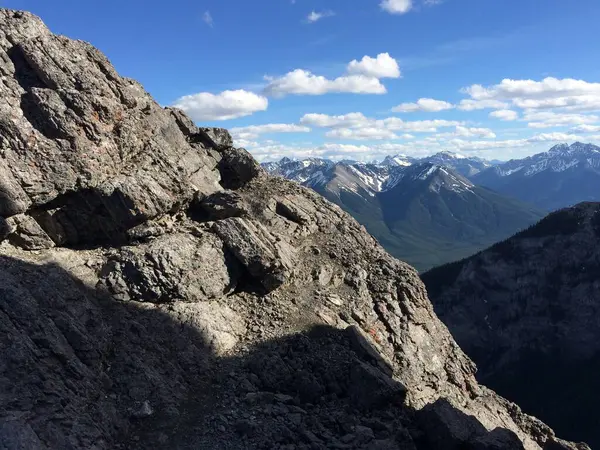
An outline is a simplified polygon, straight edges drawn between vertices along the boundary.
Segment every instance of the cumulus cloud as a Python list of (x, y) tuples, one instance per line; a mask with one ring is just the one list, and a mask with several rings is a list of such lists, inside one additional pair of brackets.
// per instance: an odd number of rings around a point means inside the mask
[(264, 91), (266, 95), (281, 97), (288, 95), (322, 95), (330, 93), (379, 94), (385, 94), (387, 91), (385, 86), (381, 83), (380, 78), (399, 78), (401, 74), (398, 62), (387, 53), (382, 53), (373, 58), (365, 55), (360, 61), (354, 60), (348, 64), (346, 74), (334, 79), (329, 79), (323, 76), (316, 75), (309, 71), (302, 69), (297, 69), (277, 78), (265, 77), (268, 83)]
[(329, 128), (333, 129), (337, 128), (358, 129), (370, 128), (371, 129), (388, 130), (394, 132), (400, 131), (409, 133), (416, 132), (424, 133), (431, 132), (436, 132), (439, 128), (454, 127), (463, 125), (462, 122), (437, 119), (435, 120), (405, 121), (396, 117), (391, 117), (384, 119), (375, 119), (367, 117), (363, 114), (358, 112), (342, 115), (332, 116), (324, 114), (306, 114), (301, 118), (300, 123), (306, 125), (323, 128)]
[(433, 120), (407, 121), (403, 121), (402, 119), (392, 117), (380, 121), (391, 130), (395, 131), (399, 131), (423, 133), (430, 133), (437, 132), (439, 127), (440, 128), (454, 127), (459, 126), (464, 124), (459, 121), (453, 121), (437, 119)]
[(578, 132), (588, 133), (591, 132), (600, 132), (600, 125), (590, 125), (584, 124), (573, 128), (572, 130)]
[(260, 146), (261, 144), (255, 141), (247, 140), (249, 139), (238, 138), (234, 137), (234, 145), (239, 148), (239, 147), (247, 149), (250, 149), (255, 148)]
[(394, 112), (415, 112), (419, 111), (426, 112), (437, 112), (454, 108), (454, 105), (448, 102), (429, 98), (421, 98), (415, 103), (403, 103), (391, 109)]
[(393, 132), (384, 128), (370, 127), (363, 128), (352, 129), (346, 128), (335, 129), (326, 133), (326, 137), (338, 139), (361, 140), (389, 140), (398, 139), (398, 136)]
[(274, 123), (274, 124), (255, 125), (243, 127), (236, 127), (229, 129), (234, 138), (245, 139), (250, 139), (248, 140), (256, 139), (263, 134), (286, 133), (306, 133), (311, 131), (310, 127), (293, 124)]
[(300, 120), (301, 124), (323, 128), (350, 127), (354, 127), (369, 126), (370, 120), (365, 115), (359, 112), (354, 112), (343, 115), (331, 116), (331, 115), (311, 113), (304, 115)]
[(376, 58), (365, 56), (359, 61), (354, 60), (349, 63), (347, 69), (347, 73), (350, 74), (362, 75), (379, 79), (384, 78), (399, 78), (401, 74), (398, 62), (387, 53), (379, 53)]
[(324, 18), (331, 17), (335, 15), (334, 11), (329, 10), (320, 12), (317, 12), (313, 10), (306, 18), (306, 23), (312, 24)]
[(480, 101), (492, 100), (501, 101), (510, 101), (516, 107), (524, 109), (560, 109), (573, 112), (577, 111), (582, 112), (600, 110), (600, 83), (595, 83), (570, 78), (560, 79), (548, 77), (540, 81), (505, 79), (498, 84), (486, 87), (478, 84), (463, 88), (462, 92), (468, 94), (473, 100)]
[(477, 100), (469, 99), (462, 99), (457, 108), (463, 111), (470, 111), (486, 109), (503, 109), (508, 107), (507, 103), (501, 101), (490, 99)]
[(243, 90), (229, 90), (216, 94), (205, 92), (184, 96), (175, 101), (173, 106), (181, 109), (187, 113), (192, 119), (197, 121), (226, 120), (247, 116), (259, 111), (263, 111), (267, 109), (268, 105), (268, 98)]
[(599, 117), (594, 115), (572, 114), (558, 113), (550, 111), (526, 111), (522, 120), (527, 121), (530, 128), (548, 128), (597, 123), (600, 119)]
[(385, 94), (387, 91), (384, 85), (376, 78), (363, 75), (352, 75), (342, 76), (332, 80), (326, 78), (301, 69), (297, 69), (279, 78), (268, 78), (269, 82), (265, 89), (265, 94), (277, 97), (282, 97), (286, 95), (321, 95), (329, 93), (379, 94)]
[(518, 119), (518, 113), (514, 111), (506, 109), (502, 109), (504, 110), (499, 110), (491, 112), (489, 115), (492, 118), (498, 119), (504, 121), (514, 121)]
[(214, 22), (211, 14), (208, 10), (206, 11), (205, 11), (202, 17), (202, 19), (208, 26), (212, 27), (214, 26)]
[(486, 128), (471, 128), (460, 126), (456, 126), (455, 131), (455, 135), (465, 137), (493, 138), (496, 138), (496, 134), (490, 129)]
[(392, 14), (404, 14), (408, 12), (412, 9), (413, 5), (412, 0), (381, 0), (380, 7), (385, 11)]

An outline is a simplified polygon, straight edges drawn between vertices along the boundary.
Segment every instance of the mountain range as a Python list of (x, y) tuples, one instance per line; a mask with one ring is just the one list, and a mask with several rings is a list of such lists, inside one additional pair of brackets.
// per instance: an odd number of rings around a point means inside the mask
[(422, 275), (436, 312), (448, 327), (457, 341), (478, 366), (478, 379), (512, 401), (518, 402), (525, 412), (541, 417), (565, 436), (585, 439), (594, 448), (600, 448), (600, 416), (597, 412), (600, 395), (600, 247), (600, 203), (583, 203), (552, 213), (535, 225), (472, 257), (434, 269)]
[(379, 162), (365, 163), (353, 161), (337, 162), (316, 158), (293, 160), (285, 158), (278, 162), (267, 162), (262, 165), (268, 172), (296, 181), (317, 191), (353, 215), (395, 256), (407, 261), (422, 270), (468, 256), (534, 223), (549, 211), (582, 202), (600, 200), (600, 147), (577, 142), (571, 145), (564, 144), (556, 145), (546, 152), (522, 159), (505, 162), (491, 161), (449, 152), (442, 152), (420, 159), (402, 155), (389, 156)]
[(527, 158), (511, 161), (491, 167), (472, 176), (472, 181), (476, 184), (490, 188), (502, 194), (514, 197), (548, 211), (552, 211), (561, 208), (571, 206), (583, 201), (600, 201), (600, 147), (594, 145), (577, 142), (571, 145), (563, 144), (556, 145), (547, 152), (537, 154)]
[(487, 169), (491, 164), (477, 158), (468, 158), (447, 151), (421, 160), (410, 158), (400, 155), (386, 158), (382, 163), (335, 162), (314, 158), (297, 161), (288, 159), (262, 165), (269, 172), (298, 182), (315, 190), (350, 213), (374, 235), (390, 253), (422, 270), (468, 256), (532, 224), (544, 215), (541, 210), (474, 184), (466, 177)]

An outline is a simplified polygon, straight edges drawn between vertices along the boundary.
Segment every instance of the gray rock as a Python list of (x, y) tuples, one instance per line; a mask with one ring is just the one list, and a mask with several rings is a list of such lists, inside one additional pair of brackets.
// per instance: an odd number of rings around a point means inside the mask
[(137, 419), (141, 419), (149, 417), (153, 415), (154, 411), (150, 404), (151, 403), (147, 400), (140, 404), (135, 407), (132, 411), (132, 417)]
[(102, 281), (114, 296), (123, 300), (133, 300), (157, 303), (166, 303), (178, 301), (195, 302), (221, 297), (231, 292), (235, 287), (240, 275), (240, 270), (226, 253), (222, 242), (209, 232), (197, 237), (181, 233), (175, 233), (159, 237), (148, 244), (121, 248), (118, 253), (111, 257), (103, 270)]
[[(234, 450), (268, 448), (412, 448), (423, 441), (423, 428), (467, 445), (485, 435), (481, 430), (501, 428), (514, 432), (527, 450), (539, 450), (554, 434), (551, 429), (476, 382), (474, 366), (435, 315), (416, 270), (389, 256), (355, 220), (314, 192), (278, 178), (268, 177), (246, 150), (233, 148), (225, 131), (201, 129), (179, 110), (159, 107), (136, 82), (120, 77), (102, 54), (87, 43), (53, 35), (33, 15), (0, 9), (0, 220), (3, 240), (0, 245), (0, 437), (15, 448), (113, 449), (226, 448)], [(352, 342), (345, 327), (358, 324), (370, 337)], [(478, 434), (462, 439), (459, 427), (466, 418)], [(453, 402), (445, 410), (427, 413), (440, 397)], [(347, 433), (363, 436), (365, 444), (340, 442)], [(246, 401), (249, 385), (246, 380), (262, 394)], [(321, 276), (318, 267), (330, 267), (331, 280), (323, 287), (327, 274)], [(194, 209), (205, 200), (205, 217), (195, 216)], [(387, 431), (380, 437), (371, 425), (380, 422)], [(30, 239), (21, 248), (13, 236)]]
[(218, 128), (200, 127), (199, 130), (205, 134), (211, 141), (211, 146), (218, 149), (222, 149), (230, 147), (233, 147), (233, 140), (228, 130), (222, 128)]
[(17, 420), (5, 419), (0, 419), (0, 449), (5, 450), (44, 450), (48, 448), (43, 444), (30, 426)]
[(516, 435), (515, 433), (501, 428), (497, 428), (478, 437), (473, 440), (469, 447), (471, 450), (516, 450), (523, 449), (523, 445)]
[(215, 231), (229, 249), (246, 268), (252, 276), (256, 277), (267, 291), (271, 291), (281, 286), (289, 276), (293, 266), (293, 250), (283, 245), (261, 224), (253, 221), (240, 218), (231, 218), (214, 223)]
[(191, 205), (190, 212), (196, 215), (198, 220), (211, 221), (220, 220), (233, 217), (242, 217), (251, 215), (243, 199), (239, 194), (229, 191), (215, 193), (203, 199), (197, 199), (195, 203)]
[(389, 377), (371, 365), (359, 361), (351, 368), (350, 379), (350, 385), (349, 396), (353, 404), (360, 408), (380, 408), (386, 405), (401, 405), (405, 399), (406, 393), (406, 388), (400, 383)]
[(11, 243), (16, 246), (29, 250), (36, 250), (54, 247), (55, 243), (36, 221), (30, 216), (23, 214), (18, 214), (7, 219), (8, 225), (12, 231), (8, 237)]
[(141, 222), (186, 205), (197, 191), (209, 194), (219, 190), (219, 175), (214, 158), (199, 144), (190, 143), (172, 116), (153, 101), (138, 83), (119, 76), (105, 57), (89, 44), (52, 35), (38, 19), (25, 14), (15, 20), (13, 11), (2, 10), (0, 17), (0, 73), (5, 81), (0, 87), (0, 126), (2, 130), (0, 170), (1, 179), (0, 214), (5, 217), (35, 209), (59, 209), (52, 217), (66, 230), (65, 243), (83, 244), (95, 240), (105, 241)]
[(477, 439), (479, 435), (484, 435), (487, 431), (484, 426), (473, 417), (467, 414), (456, 414), (456, 407), (446, 400), (439, 400), (422, 409), (419, 413), (418, 420), (424, 432), (426, 441), (431, 449), (436, 450), (459, 450), (463, 448), (467, 448), (468, 444)]
[(244, 149), (237, 149), (232, 147), (228, 147), (220, 150), (221, 159), (219, 163), (219, 168), (222, 179), (221, 184), (228, 189), (239, 189), (255, 178), (263, 177), (267, 174), (257, 161)]

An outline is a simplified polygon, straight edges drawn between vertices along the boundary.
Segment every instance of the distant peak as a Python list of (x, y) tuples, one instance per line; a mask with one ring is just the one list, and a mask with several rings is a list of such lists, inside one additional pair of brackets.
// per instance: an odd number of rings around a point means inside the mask
[(448, 151), (442, 151), (432, 156), (435, 157), (443, 157), (457, 159), (464, 159), (467, 157), (465, 156), (454, 152)]
[(384, 160), (380, 163), (383, 165), (392, 166), (408, 166), (412, 165), (413, 159), (406, 155), (402, 154), (398, 154), (394, 155), (390, 155), (386, 156)]
[(555, 154), (560, 153), (564, 153), (565, 151), (569, 151), (570, 148), (568, 144), (566, 143), (562, 143), (554, 146), (547, 152), (550, 153)]
[(570, 155), (578, 153), (600, 152), (600, 147), (594, 145), (589, 143), (584, 143), (577, 141), (569, 146), (567, 143), (558, 144), (552, 147), (548, 152), (549, 154), (554, 155)]

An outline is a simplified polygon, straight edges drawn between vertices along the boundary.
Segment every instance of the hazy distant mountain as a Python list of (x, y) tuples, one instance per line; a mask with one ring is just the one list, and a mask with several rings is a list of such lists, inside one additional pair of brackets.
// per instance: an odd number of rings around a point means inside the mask
[(387, 156), (381, 163), (381, 165), (393, 167), (399, 166), (402, 167), (409, 166), (413, 164), (419, 160), (405, 155), (395, 155), (393, 156)]
[[(268, 171), (299, 182), (315, 190), (350, 213), (372, 233), (394, 256), (407, 261), (421, 270), (470, 255), (506, 237), (538, 220), (543, 214), (534, 208), (475, 185), (449, 167), (397, 156), (388, 158), (379, 164), (350, 163), (346, 162), (336, 163), (319, 159), (296, 161), (285, 159), (277, 163), (263, 164)], [(460, 161), (464, 170), (467, 158), (453, 157), (449, 154), (435, 155), (438, 159), (447, 159), (454, 163)]]
[(475, 157), (467, 157), (456, 153), (444, 151), (428, 157), (421, 159), (420, 162), (429, 162), (438, 165), (452, 168), (453, 170), (466, 177), (471, 177), (480, 172), (492, 166), (491, 163), (483, 159)]
[(600, 201), (600, 147), (590, 144), (583, 144), (578, 142), (571, 145), (561, 144), (554, 147), (547, 152), (538, 154), (524, 159), (514, 160), (492, 167), (473, 176), (471, 180), (475, 183), (535, 205), (546, 210), (552, 210), (573, 205), (583, 201)]
[(477, 364), (479, 380), (512, 401), (516, 401), (525, 411), (542, 419), (563, 436), (585, 440), (594, 448), (600, 448), (600, 417), (597, 413), (600, 391), (600, 203), (584, 203), (550, 214), (536, 225), (468, 259), (434, 269), (422, 275), (437, 313), (449, 328), (459, 344)]

